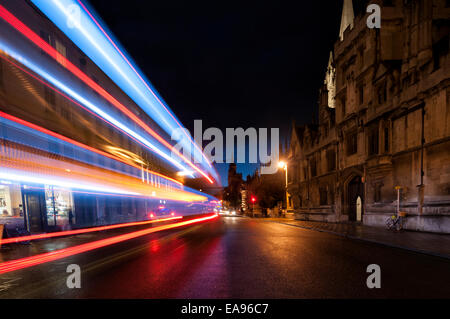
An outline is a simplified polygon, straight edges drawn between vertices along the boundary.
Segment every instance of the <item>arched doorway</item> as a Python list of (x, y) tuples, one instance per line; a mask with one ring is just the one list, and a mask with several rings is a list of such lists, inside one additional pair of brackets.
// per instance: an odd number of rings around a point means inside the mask
[(361, 180), (361, 176), (355, 176), (348, 184), (348, 196), (347, 196), (349, 211), (348, 210), (349, 221), (362, 221), (363, 212), (364, 194), (364, 186)]
[(362, 219), (362, 200), (360, 196), (358, 196), (356, 202), (356, 221), (359, 221), (359, 223)]

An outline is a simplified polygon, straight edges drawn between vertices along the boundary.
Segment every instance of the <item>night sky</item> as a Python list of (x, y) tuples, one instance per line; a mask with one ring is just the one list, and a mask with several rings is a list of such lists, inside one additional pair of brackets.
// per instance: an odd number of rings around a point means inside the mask
[[(182, 122), (192, 132), (194, 119), (202, 119), (204, 128), (219, 127), (225, 132), (225, 127), (279, 127), (283, 139), (287, 136), (293, 119), (299, 124), (310, 122), (317, 107), (318, 91), (323, 81), (330, 51), (338, 37), (342, 2), (338, 0), (308, 1), (191, 1), (169, 0), (160, 1), (150, 0), (89, 0), (92, 6)], [(244, 164), (237, 167), (244, 177), (255, 169), (255, 165)], [(227, 165), (219, 165), (218, 170), (225, 185)]]

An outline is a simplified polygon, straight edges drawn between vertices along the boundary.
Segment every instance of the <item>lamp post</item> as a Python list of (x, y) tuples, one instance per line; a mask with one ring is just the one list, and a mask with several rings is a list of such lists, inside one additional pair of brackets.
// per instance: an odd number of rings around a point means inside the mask
[(289, 204), (288, 186), (288, 178), (287, 163), (282, 161), (281, 160), (278, 164), (279, 169), (280, 168), (283, 168), (285, 172), (285, 184), (286, 202), (286, 213), (288, 212)]

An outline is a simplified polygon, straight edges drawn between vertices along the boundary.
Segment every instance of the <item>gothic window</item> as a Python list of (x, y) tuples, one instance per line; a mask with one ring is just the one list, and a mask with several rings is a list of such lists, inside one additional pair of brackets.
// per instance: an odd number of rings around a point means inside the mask
[(335, 123), (335, 109), (332, 109), (331, 113), (330, 114), (330, 126), (333, 127), (334, 127)]
[(362, 83), (358, 85), (358, 95), (359, 105), (363, 104), (364, 102), (364, 83), (363, 85)]
[(328, 120), (323, 126), (323, 133), (325, 137), (328, 137), (329, 133), (329, 125)]
[(379, 137), (378, 126), (374, 126), (376, 127), (372, 127), (369, 131), (368, 138), (368, 142), (369, 150), (368, 148), (369, 155), (374, 155), (378, 154)]
[(361, 47), (358, 49), (359, 53), (360, 64), (361, 70), (364, 68), (364, 47)]
[(381, 190), (382, 184), (380, 183), (378, 183), (374, 185), (374, 202), (380, 202), (381, 200)]
[(328, 204), (327, 191), (327, 187), (325, 186), (323, 186), (319, 188), (320, 205), (326, 205)]
[(434, 70), (436, 70), (442, 67), (444, 61), (449, 52), (449, 35), (445, 36), (434, 44), (433, 44), (432, 48), (433, 52), (433, 64)]
[(334, 171), (336, 168), (336, 162), (335, 153), (334, 149), (329, 149), (331, 150), (327, 150), (326, 157), (327, 155), (327, 165), (328, 171)]
[(315, 177), (317, 174), (317, 172), (316, 161), (314, 157), (313, 156), (310, 160), (310, 167), (311, 173), (311, 177)]
[(389, 141), (389, 129), (390, 128), (386, 127), (384, 129), (384, 152), (387, 153), (388, 153), (390, 148)]
[(408, 75), (406, 76), (402, 79), (402, 89), (406, 89), (407, 87), (410, 83), (410, 76)]
[(378, 104), (384, 104), (387, 100), (387, 96), (386, 81), (384, 81), (378, 88), (377, 92), (378, 100)]
[(347, 155), (352, 155), (356, 153), (357, 153), (357, 132), (350, 132), (346, 137), (346, 151)]
[(346, 97), (344, 96), (341, 100), (341, 105), (342, 117), (345, 117), (346, 113)]
[(333, 187), (330, 187), (329, 189), (328, 200), (328, 204), (333, 205), (334, 205), (334, 199), (335, 195)]

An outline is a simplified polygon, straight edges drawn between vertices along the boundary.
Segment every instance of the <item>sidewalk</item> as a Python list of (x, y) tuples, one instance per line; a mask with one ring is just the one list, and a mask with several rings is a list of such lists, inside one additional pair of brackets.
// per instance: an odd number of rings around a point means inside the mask
[(421, 232), (407, 231), (403, 231), (397, 232), (388, 230), (381, 227), (376, 227), (361, 225), (346, 223), (332, 223), (294, 220), (285, 218), (264, 218), (265, 221), (275, 222), (302, 228), (329, 233), (348, 238), (353, 239), (366, 241), (388, 246), (440, 257), (450, 259), (450, 235), (438, 234)]

